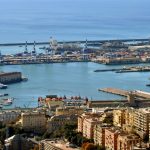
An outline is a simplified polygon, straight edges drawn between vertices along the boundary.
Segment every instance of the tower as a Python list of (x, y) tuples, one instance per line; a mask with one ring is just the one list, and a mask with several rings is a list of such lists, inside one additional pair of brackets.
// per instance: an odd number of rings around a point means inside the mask
[(36, 42), (34, 40), (33, 48), (32, 55), (36, 56), (36, 50), (35, 45), (36, 47)]
[(0, 63), (3, 59), (3, 57), (1, 51), (0, 52)]
[(134, 91), (133, 93), (132, 91), (128, 93), (127, 98), (128, 102), (130, 106), (135, 106), (135, 96)]
[(27, 40), (25, 44), (25, 49), (24, 54), (27, 54), (28, 53), (27, 42)]
[(88, 42), (86, 38), (86, 40), (84, 46), (82, 50), (82, 58), (83, 60), (87, 60), (88, 59), (86, 54), (85, 56), (85, 49), (86, 51), (88, 47), (86, 46), (88, 45), (87, 42)]

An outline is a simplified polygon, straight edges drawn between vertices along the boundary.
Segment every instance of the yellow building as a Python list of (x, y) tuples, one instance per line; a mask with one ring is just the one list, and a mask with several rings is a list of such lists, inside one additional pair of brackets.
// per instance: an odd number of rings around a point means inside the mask
[(94, 138), (94, 143), (102, 146), (105, 146), (105, 129), (110, 128), (111, 125), (105, 124), (98, 124), (94, 126), (94, 136), (93, 140)]
[(56, 109), (56, 115), (71, 115), (76, 114), (80, 115), (84, 113), (84, 108), (78, 107), (59, 107), (57, 108)]
[(22, 128), (26, 131), (41, 132), (43, 132), (46, 128), (46, 122), (47, 120), (44, 112), (24, 112), (26, 113), (22, 113), (21, 116), (21, 122)]
[(123, 125), (124, 123), (125, 125), (125, 109), (120, 109), (116, 110), (113, 110), (113, 122), (114, 126), (117, 126), (122, 127)]
[(139, 109), (135, 111), (135, 113), (134, 124), (136, 133), (140, 135), (141, 138), (145, 138), (144, 137), (149, 135), (149, 129), (150, 115), (150, 110), (148, 109)]
[(125, 110), (125, 124), (123, 126), (123, 130), (128, 133), (131, 133), (134, 129), (134, 121), (135, 113), (135, 109), (131, 108), (130, 110), (129, 108)]
[(78, 115), (69, 115), (71, 116), (65, 115), (58, 115), (60, 116), (57, 115), (56, 117), (56, 115), (52, 117), (47, 121), (47, 130), (49, 133), (53, 132), (53, 131), (58, 129), (64, 125), (67, 124), (73, 124), (77, 123), (77, 121)]

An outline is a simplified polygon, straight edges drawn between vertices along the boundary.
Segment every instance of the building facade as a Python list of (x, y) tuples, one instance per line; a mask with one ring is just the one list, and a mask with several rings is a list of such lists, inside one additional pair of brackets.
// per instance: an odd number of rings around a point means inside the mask
[(21, 111), (1, 111), (0, 114), (0, 121), (3, 125), (4, 124), (15, 122), (19, 119), (21, 115)]
[(53, 131), (58, 129), (64, 125), (67, 124), (73, 124), (77, 123), (77, 121), (78, 115), (69, 115), (71, 116), (66, 115), (62, 115), (56, 116), (56, 115), (52, 117), (47, 121), (47, 130), (49, 133), (53, 132)]
[(139, 109), (135, 111), (135, 113), (134, 124), (136, 133), (139, 134), (142, 139), (149, 135), (149, 129), (150, 115), (150, 110), (146, 109)]
[(94, 126), (94, 143), (101, 146), (105, 146), (105, 129), (110, 128), (110, 125), (106, 124), (98, 124)]
[(118, 141), (118, 136), (120, 133), (121, 132), (117, 129), (113, 128), (108, 128), (110, 129), (105, 129), (105, 146), (107, 150), (117, 150), (118, 145), (116, 144), (118, 144), (117, 139)]
[(101, 122), (97, 119), (99, 118), (85, 118), (83, 122), (83, 136), (89, 139), (93, 139), (94, 137), (94, 127), (95, 125), (100, 123)]
[(32, 131), (36, 133), (37, 132), (44, 132), (46, 129), (46, 124), (47, 120), (44, 112), (24, 112), (26, 113), (22, 113), (21, 116), (21, 122), (22, 128), (26, 131)]
[(134, 131), (134, 123), (135, 113), (135, 109), (126, 109), (125, 112), (125, 124), (123, 126), (123, 130), (128, 133), (130, 133)]
[(118, 150), (132, 150), (134, 146), (138, 143), (140, 143), (140, 139), (139, 136), (132, 134), (120, 134), (118, 137), (118, 142), (117, 140), (118, 146)]
[(117, 109), (119, 110), (114, 110), (113, 113), (113, 122), (114, 126), (117, 126), (122, 127), (123, 125), (124, 123), (125, 125), (125, 109)]

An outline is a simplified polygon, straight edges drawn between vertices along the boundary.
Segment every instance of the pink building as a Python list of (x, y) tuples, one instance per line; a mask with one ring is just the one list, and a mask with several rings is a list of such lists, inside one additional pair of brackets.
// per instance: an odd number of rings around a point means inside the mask
[(89, 139), (93, 139), (94, 137), (94, 126), (100, 123), (101, 122), (97, 119), (99, 118), (85, 118), (83, 122), (83, 136)]
[(101, 116), (101, 114), (99, 113), (84, 113), (78, 117), (78, 132), (84, 133), (83, 132), (83, 123), (86, 118), (97, 118)]
[(117, 145), (118, 147), (117, 142), (118, 136), (120, 133), (120, 131), (114, 128), (108, 128), (110, 129), (105, 129), (105, 145), (106, 149), (115, 150), (117, 150)]

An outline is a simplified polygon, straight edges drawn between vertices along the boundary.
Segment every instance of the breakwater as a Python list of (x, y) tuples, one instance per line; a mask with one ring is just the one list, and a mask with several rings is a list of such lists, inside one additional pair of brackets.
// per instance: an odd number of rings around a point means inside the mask
[(113, 69), (114, 68), (110, 69), (104, 69), (94, 70), (94, 72), (101, 72), (114, 71), (116, 73), (123, 73), (138, 72), (150, 72), (150, 66), (135, 66), (133, 67), (128, 67)]
[[(142, 39), (122, 39), (114, 40), (112, 39), (108, 40), (110, 39), (106, 40), (88, 40), (88, 44), (92, 44), (92, 45), (96, 44), (95, 45), (100, 43), (102, 44), (106, 42), (149, 42), (149, 39), (148, 38), (144, 38)], [(68, 43), (69, 44), (73, 44), (78, 43), (83, 44), (87, 42), (86, 40), (79, 40), (75, 41), (58, 41), (58, 44)], [(19, 46), (24, 45), (27, 43), (23, 42), (18, 43), (20, 42), (16, 43), (0, 43), (0, 46)], [(37, 45), (46, 45), (50, 43), (51, 42), (36, 42)], [(34, 45), (34, 42), (29, 42), (28, 45)]]

